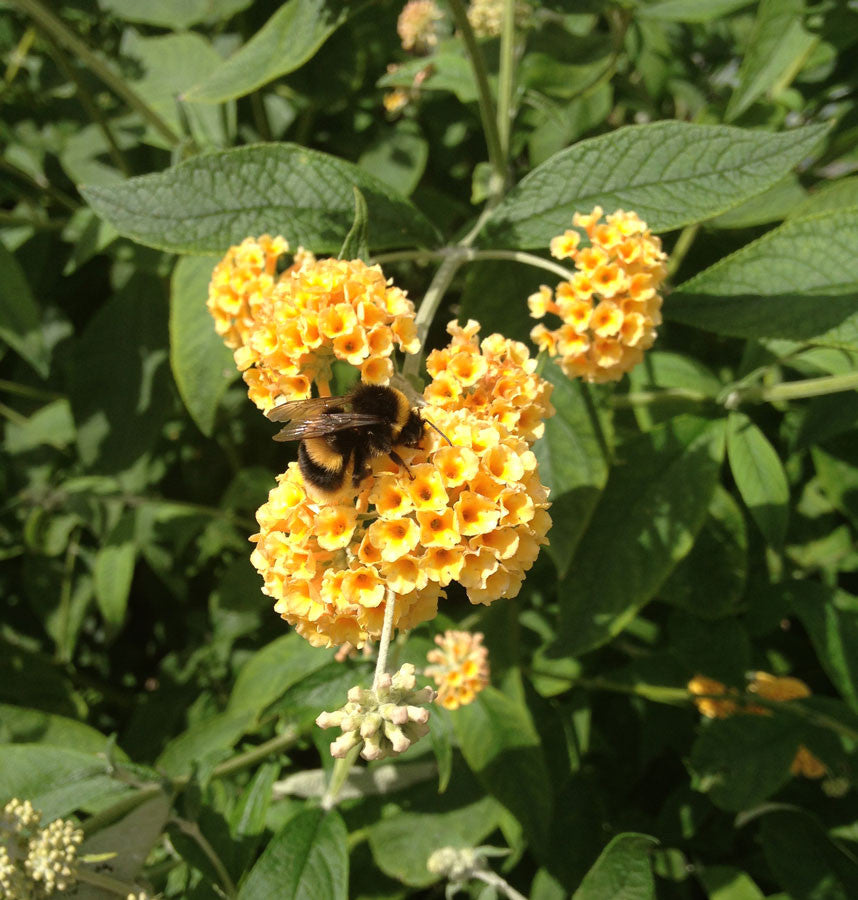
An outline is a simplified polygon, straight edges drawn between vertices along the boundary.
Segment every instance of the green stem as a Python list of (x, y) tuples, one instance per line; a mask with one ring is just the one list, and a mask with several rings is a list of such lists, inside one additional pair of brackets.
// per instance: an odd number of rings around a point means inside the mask
[(57, 202), (72, 212), (77, 211), (79, 204), (69, 195), (57, 188), (44, 178), (39, 179), (5, 159), (0, 158), (0, 169), (4, 170), (27, 183), (31, 187), (50, 196)]
[(377, 689), (380, 676), (386, 672), (388, 650), (393, 630), (393, 621), (396, 595), (388, 589), (382, 631), (379, 643), (376, 666), (373, 681), (373, 690)]
[(0, 210), (0, 226), (23, 226), (45, 231), (58, 231), (64, 229), (68, 223), (68, 219), (59, 219), (41, 220)]
[(504, 250), (475, 250), (469, 249), (465, 257), (466, 261), (495, 260), (510, 260), (549, 271), (565, 280), (573, 278), (573, 272), (559, 264), (552, 261), (524, 251)]
[(12, 423), (19, 426), (23, 426), (27, 424), (27, 418), (12, 408), (0, 402), (0, 416), (2, 416)]
[(503, 895), (512, 900), (527, 900), (527, 898), (510, 885), (506, 880), (496, 873), (490, 871), (484, 872), (474, 872), (474, 878), (494, 887)]
[(700, 224), (695, 224), (686, 227), (682, 230), (670, 255), (668, 262), (667, 273), (667, 277), (671, 278), (679, 268), (685, 257), (689, 251), (700, 229)]
[(673, 402), (680, 400), (698, 404), (716, 402), (714, 398), (696, 390), (676, 387), (653, 391), (646, 391), (630, 392), (626, 394), (616, 394), (611, 397), (611, 405), (616, 408), (627, 408), (659, 404), (663, 402)]
[(92, 73), (102, 81), (119, 97), (153, 126), (172, 147), (178, 146), (182, 140), (172, 129), (128, 84), (125, 80), (108, 66), (75, 34), (56, 16), (38, 0), (12, 0), (15, 4), (34, 20), (39, 27), (78, 58)]
[(50, 34), (48, 40), (55, 62), (68, 80), (74, 83), (76, 90), (76, 94), (87, 115), (100, 129), (106, 140), (109, 154), (115, 166), (125, 177), (130, 177), (132, 172), (118, 144), (107, 119), (92, 98), (89, 91), (75, 69), (67, 59), (60, 45)]
[(49, 402), (65, 398), (63, 394), (45, 390), (27, 385), (25, 385), (3, 379), (0, 379), (0, 390), (17, 395)]
[(449, 0), (456, 24), (465, 46), (475, 77), (478, 94), (480, 116), (486, 141), (489, 161), (494, 173), (495, 184), (489, 195), (497, 196), (502, 193), (507, 181), (506, 165), (498, 131), (495, 107), (490, 88), (485, 60), (467, 16), (462, 0)]
[(515, 45), (515, 0), (505, 0), (504, 4), (500, 46), (497, 122), (500, 150), (505, 166), (510, 158), (510, 136), (514, 112), (513, 105), (514, 77), (516, 60)]
[(171, 821), (186, 835), (196, 842), (212, 865), (228, 897), (235, 897), (237, 893), (236, 887), (229, 874), (219, 857), (196, 823), (175, 816)]
[(428, 262), (444, 259), (446, 255), (447, 251), (443, 249), (441, 250), (419, 250), (397, 251), (373, 255), (370, 260), (371, 264), (376, 264), (383, 265), (390, 263), (403, 261)]
[[(467, 251), (457, 248), (448, 251), (436, 272), (418, 309), (415, 321), (418, 337), (421, 347), (425, 346), (429, 328), (444, 296), (454, 276), (467, 257)], [(407, 357), (403, 367), (403, 374), (407, 376), (418, 376), (423, 353), (416, 353)]]
[(337, 799), (360, 752), (363, 742), (361, 741), (347, 753), (345, 757), (336, 759), (328, 786), (325, 793), (320, 802), (321, 807), (326, 810), (332, 809), (336, 804)]
[(755, 385), (745, 389), (730, 392), (724, 400), (724, 405), (732, 409), (742, 403), (758, 403), (767, 402), (771, 403), (794, 399), (813, 397), (850, 390), (858, 389), (858, 373), (853, 372), (844, 374), (787, 382), (771, 386)]
[(102, 889), (125, 898), (131, 895), (136, 896), (140, 890), (139, 886), (131, 882), (125, 882), (108, 875), (80, 866), (77, 871), (76, 876), (77, 881)]
[(68, 631), (70, 622), (74, 569), (80, 546), (79, 538), (80, 528), (73, 529), (67, 548), (60, 591), (59, 606), (59, 626), (55, 652), (56, 663), (65, 664), (69, 663), (71, 659), (70, 647), (71, 643), (68, 636)]

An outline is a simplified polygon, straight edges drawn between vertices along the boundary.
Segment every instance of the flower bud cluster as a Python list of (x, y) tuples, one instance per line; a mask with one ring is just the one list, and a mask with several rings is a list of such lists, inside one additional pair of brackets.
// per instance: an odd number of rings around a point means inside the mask
[(653, 344), (661, 317), (662, 296), (657, 292), (666, 275), (666, 254), (662, 251), (660, 239), (652, 234), (636, 213), (619, 210), (602, 220), (603, 210), (597, 205), (589, 215), (574, 214), (573, 224), (587, 235), (589, 246), (580, 247), (581, 232), (571, 229), (552, 239), (550, 246), (553, 257), (574, 260), (575, 273), (569, 280), (561, 281), (554, 290), (545, 285), (527, 299), (533, 318), (541, 318), (550, 313), (561, 318), (561, 325), (552, 331), (541, 323), (532, 329), (531, 338), (538, 347), (559, 358), (562, 370), (570, 377), (580, 377), (591, 382), (616, 381), (643, 359), (643, 352)]
[[(471, 0), (467, 13), (468, 19), (476, 35), (480, 37), (496, 37), (501, 34), (503, 18), (504, 0)], [(531, 5), (523, 0), (515, 0), (514, 13), (516, 27), (521, 28), (525, 27), (533, 12)]]
[(424, 673), (435, 681), (438, 692), (437, 702), (442, 706), (451, 710), (470, 704), (489, 682), (488, 650), (482, 643), (484, 636), (480, 633), (448, 630), (442, 635), (436, 635), (434, 640), (438, 647), (428, 652), (427, 661), (433, 664), (425, 668)]
[(342, 734), (331, 745), (332, 757), (344, 758), (354, 747), (361, 746), (360, 755), (367, 760), (376, 760), (401, 754), (429, 731), (429, 712), (424, 705), (433, 702), (436, 692), (430, 687), (416, 689), (415, 666), (406, 663), (394, 674), (384, 673), (378, 676), (376, 686), (370, 690), (354, 686), (348, 692), (348, 702), (338, 711), (321, 713), (315, 722), (320, 728), (340, 727)]
[[(697, 674), (687, 685), (689, 692), (697, 697), (694, 702), (701, 714), (708, 718), (726, 718), (736, 714), (771, 715), (771, 710), (758, 704), (750, 703), (742, 704), (739, 692), (714, 679)], [(805, 682), (793, 677), (777, 676), (761, 671), (753, 672), (747, 687), (748, 692), (771, 702), (784, 702), (811, 696), (811, 690)], [(803, 745), (799, 745), (796, 755), (791, 764), (790, 770), (793, 775), (816, 779), (824, 777), (828, 771), (824, 763)]]
[(277, 275), (278, 258), (289, 251), (284, 238), (263, 236), (258, 239), (249, 238), (230, 250), (215, 269), (210, 283), (208, 305), (219, 333), (234, 351), (236, 365), (243, 374), (251, 400), (265, 412), (280, 402), (310, 397), (312, 381), (328, 384), (333, 360), (343, 360), (360, 369), (363, 382), (386, 385), (394, 369), (390, 358), (395, 346), (408, 354), (418, 351), (413, 305), (402, 290), (387, 282), (379, 266), (371, 267), (359, 260), (318, 259), (300, 248), (290, 266)]
[(28, 801), (13, 799), (6, 804), (0, 817), (0, 895), (11, 900), (40, 900), (57, 892), (65, 891), (75, 885), (78, 849), (83, 839), (83, 832), (70, 821), (58, 819), (43, 828), (38, 828), (41, 816)]
[(399, 15), (397, 23), (397, 32), (404, 50), (420, 54), (430, 53), (437, 46), (439, 38), (439, 23), (443, 21), (444, 15), (434, 0), (409, 0)]

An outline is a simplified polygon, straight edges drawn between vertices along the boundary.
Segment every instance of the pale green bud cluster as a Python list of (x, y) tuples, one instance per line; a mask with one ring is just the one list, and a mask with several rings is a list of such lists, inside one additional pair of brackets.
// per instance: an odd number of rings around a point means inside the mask
[(343, 758), (356, 746), (362, 745), (361, 754), (366, 760), (376, 760), (400, 754), (428, 732), (429, 711), (424, 706), (434, 700), (435, 692), (430, 686), (416, 690), (415, 666), (405, 663), (395, 675), (385, 673), (380, 676), (374, 689), (365, 689), (355, 686), (348, 691), (348, 702), (339, 710), (321, 713), (315, 723), (322, 728), (339, 726), (343, 733), (331, 746), (332, 757)]
[(482, 855), (477, 848), (457, 848), (449, 846), (440, 849), (432, 853), (427, 860), (427, 868), (431, 873), (442, 876), (452, 882), (463, 883), (472, 878), (475, 872), (486, 869), (485, 862)]
[(66, 891), (75, 884), (78, 848), (83, 840), (83, 832), (70, 821), (58, 819), (39, 830), (41, 814), (34, 810), (30, 802), (14, 799), (8, 802), (0, 815), (0, 895), (9, 900), (41, 900), (57, 892)]

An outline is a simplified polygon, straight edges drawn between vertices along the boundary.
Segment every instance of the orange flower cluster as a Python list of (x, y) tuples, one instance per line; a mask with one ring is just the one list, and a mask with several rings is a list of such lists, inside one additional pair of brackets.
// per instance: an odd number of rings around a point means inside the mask
[(432, 351), (427, 357), (426, 368), (433, 380), (423, 393), (428, 403), (447, 410), (466, 409), (478, 417), (493, 419), (531, 444), (544, 433), (544, 420), (555, 414), (549, 398), (554, 387), (535, 373), (536, 360), (530, 358), (528, 348), (522, 343), (510, 340), (499, 334), (493, 334), (478, 342), (479, 323), (470, 319), (463, 328), (454, 320), (446, 328), (452, 339), (446, 348)]
[(434, 0), (409, 0), (399, 15), (397, 23), (397, 32), (404, 50), (422, 54), (431, 52), (437, 44), (439, 39), (438, 23), (443, 20), (444, 16)]
[[(742, 704), (739, 692), (734, 689), (728, 689), (722, 682), (697, 674), (687, 685), (689, 692), (699, 697), (693, 701), (703, 716), (710, 718), (726, 718), (739, 713), (758, 715), (770, 715), (770, 710), (757, 704)], [(799, 679), (791, 677), (780, 677), (760, 671), (754, 673), (746, 691), (769, 701), (782, 702), (812, 696), (809, 686)], [(790, 767), (791, 774), (817, 779), (827, 775), (826, 765), (801, 744)]]
[(427, 660), (434, 664), (425, 668), (424, 673), (433, 679), (438, 689), (437, 702), (448, 709), (453, 710), (473, 702), (477, 695), (489, 682), (488, 649), (482, 644), (483, 634), (448, 630), (442, 635), (436, 635), (435, 642), (439, 647), (427, 653)]
[(258, 239), (249, 238), (230, 250), (212, 273), (208, 303), (218, 331), (235, 351), (235, 361), (249, 387), (249, 397), (265, 412), (282, 401), (309, 398), (313, 379), (325, 387), (330, 378), (330, 364), (337, 358), (360, 368), (363, 382), (386, 384), (394, 371), (390, 357), (395, 345), (408, 354), (418, 351), (413, 305), (402, 290), (388, 283), (379, 266), (370, 267), (358, 260), (318, 259), (299, 249), (291, 266), (277, 276), (277, 259), (289, 250), (284, 238), (263, 236)]
[(665, 256), (658, 237), (654, 236), (636, 213), (619, 210), (602, 220), (603, 210), (597, 205), (590, 215), (574, 214), (572, 223), (587, 234), (589, 246), (580, 247), (581, 233), (571, 229), (552, 239), (550, 249), (555, 258), (573, 260), (576, 271), (569, 280), (561, 281), (554, 290), (545, 285), (527, 299), (531, 315), (539, 320), (549, 313), (560, 316), (562, 324), (553, 331), (541, 323), (532, 329), (531, 338), (540, 349), (560, 358), (561, 369), (570, 377), (580, 377), (593, 383), (617, 380), (639, 362), (656, 337), (656, 328), (661, 322), (661, 298), (658, 289), (666, 276)]
[[(313, 645), (324, 646), (349, 642), (358, 648), (381, 632), (386, 602), (394, 602), (394, 626), (406, 630), (434, 617), (444, 589), (454, 580), (465, 587), (470, 602), (488, 604), (501, 597), (515, 597), (549, 530), (548, 492), (539, 479), (536, 459), (526, 440), (491, 416), (476, 417), (464, 401), (456, 409), (429, 405), (422, 414), (445, 433), (454, 446), (448, 446), (435, 431), (427, 428), (419, 448), (397, 448), (412, 474), (385, 457), (377, 457), (359, 495), (321, 508), (308, 496), (298, 464), (291, 464), (256, 515), (261, 530), (250, 539), (257, 543), (251, 558), (264, 580), (263, 591), (276, 600), (275, 610)], [(519, 378), (528, 385), (533, 374), (522, 368)]]

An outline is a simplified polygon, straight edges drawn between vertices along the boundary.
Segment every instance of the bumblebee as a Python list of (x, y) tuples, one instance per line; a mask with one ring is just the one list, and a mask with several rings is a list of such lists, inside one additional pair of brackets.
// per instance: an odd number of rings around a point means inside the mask
[(355, 490), (370, 472), (370, 461), (377, 456), (387, 455), (413, 478), (407, 465), (394, 448), (398, 446), (418, 447), (426, 424), (438, 430), (435, 426), (423, 419), (402, 391), (388, 386), (359, 384), (347, 396), (304, 399), (284, 403), (265, 413), (271, 421), (288, 423), (273, 438), (278, 441), (299, 440), (298, 463), (310, 496), (317, 501), (333, 501), (349, 482)]

